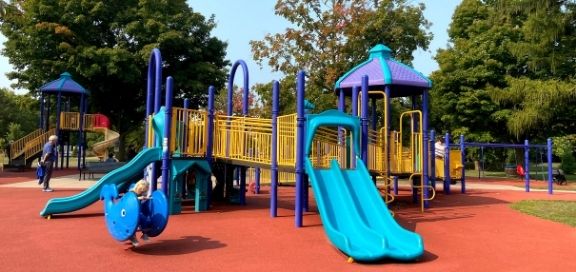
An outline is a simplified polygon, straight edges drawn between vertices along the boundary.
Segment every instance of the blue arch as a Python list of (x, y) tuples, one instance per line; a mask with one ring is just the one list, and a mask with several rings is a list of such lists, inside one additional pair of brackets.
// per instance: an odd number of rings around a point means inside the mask
[(153, 109), (155, 113), (160, 109), (161, 99), (162, 72), (162, 59), (161, 54), (159, 49), (154, 48), (150, 56), (149, 61), (148, 73), (147, 88), (147, 97), (146, 112), (146, 116), (149, 116), (152, 112)]
[(228, 96), (227, 115), (230, 116), (233, 114), (233, 106), (232, 102), (233, 98), (233, 84), (236, 72), (238, 66), (242, 66), (243, 74), (243, 106), (242, 115), (248, 115), (249, 99), (249, 75), (248, 68), (246, 64), (243, 60), (237, 60), (232, 67), (228, 83)]

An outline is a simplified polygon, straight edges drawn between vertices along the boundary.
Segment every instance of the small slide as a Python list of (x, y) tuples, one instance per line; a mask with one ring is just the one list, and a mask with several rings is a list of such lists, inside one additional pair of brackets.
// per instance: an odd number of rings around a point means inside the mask
[(99, 200), (100, 193), (102, 188), (105, 184), (113, 184), (120, 186), (129, 181), (133, 178), (141, 174), (145, 167), (152, 162), (161, 160), (162, 152), (162, 148), (150, 148), (142, 151), (129, 162), (123, 166), (110, 172), (103, 177), (94, 185), (81, 193), (69, 197), (59, 198), (55, 198), (48, 201), (43, 211), (39, 212), (42, 217), (54, 214), (72, 212), (86, 207)]
[(331, 242), (340, 250), (355, 260), (362, 261), (372, 261), (384, 258), (391, 258), (401, 260), (414, 260), (423, 254), (423, 243), (419, 235), (403, 228), (394, 220), (377, 190), (362, 160), (357, 160), (356, 169), (341, 169), (337, 161), (333, 160), (330, 169), (314, 169), (310, 160), (305, 157), (305, 167), (313, 187), (316, 200), (325, 231)]

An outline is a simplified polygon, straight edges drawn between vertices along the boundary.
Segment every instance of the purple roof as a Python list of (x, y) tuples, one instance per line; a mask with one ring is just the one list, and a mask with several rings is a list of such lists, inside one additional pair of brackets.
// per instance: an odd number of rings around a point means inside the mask
[(361, 87), (361, 78), (366, 75), (369, 77), (369, 86), (374, 87), (382, 87), (386, 85), (406, 86), (427, 89), (431, 87), (431, 81), (420, 73), (410, 67), (399, 62), (390, 57), (392, 52), (388, 47), (380, 44), (370, 50), (369, 59), (349, 71), (337, 81), (335, 88), (349, 89), (355, 86)]
[(73, 80), (72, 80), (71, 76), (67, 71), (61, 74), (59, 79), (55, 80), (44, 85), (40, 89), (41, 92), (56, 93), (60, 92), (64, 93), (83, 94), (89, 95), (89, 92), (82, 86)]

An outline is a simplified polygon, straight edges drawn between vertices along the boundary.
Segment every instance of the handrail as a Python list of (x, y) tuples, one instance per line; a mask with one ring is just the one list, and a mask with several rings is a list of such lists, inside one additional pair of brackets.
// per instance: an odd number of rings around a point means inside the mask
[(27, 142), (25, 147), (24, 156), (25, 161), (33, 157), (37, 154), (42, 151), (44, 145), (48, 140), (51, 135), (55, 134), (56, 129), (54, 128), (53, 128), (49, 130), (40, 135), (33, 139)]
[(24, 153), (25, 153), (26, 144), (30, 141), (36, 138), (44, 133), (44, 129), (36, 129), (36, 130), (15, 141), (10, 144), (10, 153), (9, 155), (11, 159), (15, 159), (16, 158)]
[[(403, 141), (402, 137), (403, 133), (403, 118), (409, 114), (411, 118), (410, 130), (411, 134), (410, 141), (410, 166), (408, 170), (409, 172), (413, 172), (420, 171), (423, 165), (423, 136), (421, 132), (423, 131), (422, 112), (419, 110), (412, 110), (403, 112), (400, 117), (400, 127), (398, 143), (400, 149), (398, 151), (397, 156), (399, 162), (402, 162), (402, 152), (400, 151), (403, 147)], [(414, 121), (413, 114), (417, 114), (418, 118), (418, 132), (414, 132)], [(416, 162), (416, 157), (418, 159)]]

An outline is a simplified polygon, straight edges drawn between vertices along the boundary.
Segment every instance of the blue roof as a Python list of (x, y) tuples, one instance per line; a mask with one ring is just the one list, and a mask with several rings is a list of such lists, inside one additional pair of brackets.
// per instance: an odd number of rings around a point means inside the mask
[(59, 79), (55, 80), (44, 85), (40, 87), (40, 91), (44, 93), (65, 93), (76, 94), (80, 95), (83, 94), (88, 95), (91, 93), (78, 83), (73, 80), (70, 73), (66, 72), (61, 74)]

